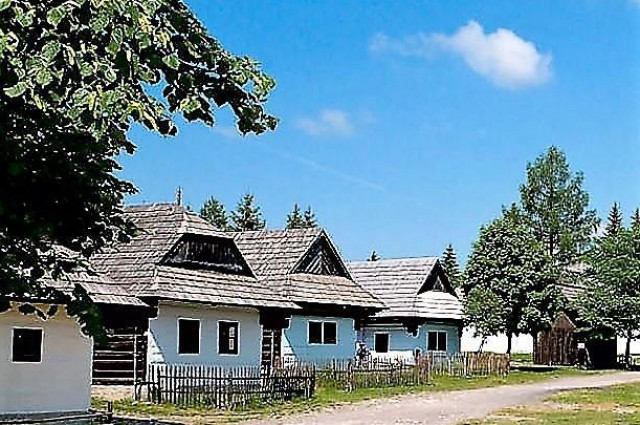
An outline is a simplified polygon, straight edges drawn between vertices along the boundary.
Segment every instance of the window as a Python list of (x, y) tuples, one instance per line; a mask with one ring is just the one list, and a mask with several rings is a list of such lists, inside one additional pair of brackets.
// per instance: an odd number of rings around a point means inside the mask
[(428, 334), (428, 351), (447, 351), (447, 335), (446, 331), (430, 331)]
[(199, 354), (200, 350), (200, 321), (197, 319), (178, 319), (178, 354)]
[(337, 324), (334, 322), (308, 321), (308, 344), (328, 344), (333, 345), (337, 344)]
[(337, 324), (334, 322), (324, 322), (324, 327), (323, 344), (330, 344), (334, 345), (337, 344)]
[(375, 333), (374, 338), (374, 348), (375, 352), (380, 353), (387, 353), (389, 350), (389, 334), (387, 333)]
[(219, 321), (218, 324), (218, 354), (237, 355), (239, 352), (238, 342), (239, 326), (239, 322)]
[(42, 361), (42, 345), (43, 329), (14, 328), (12, 338), (12, 358), (13, 362), (37, 363)]

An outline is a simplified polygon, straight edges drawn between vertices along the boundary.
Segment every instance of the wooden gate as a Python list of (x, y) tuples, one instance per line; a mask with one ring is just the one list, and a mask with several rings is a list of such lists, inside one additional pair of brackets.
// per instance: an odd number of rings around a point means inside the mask
[(262, 366), (272, 367), (281, 357), (282, 329), (268, 329), (263, 327), (262, 338), (261, 361)]
[(104, 345), (95, 345), (93, 359), (93, 384), (104, 385), (131, 385), (138, 380), (144, 380), (146, 373), (147, 338), (144, 332), (137, 328), (110, 330), (107, 341)]

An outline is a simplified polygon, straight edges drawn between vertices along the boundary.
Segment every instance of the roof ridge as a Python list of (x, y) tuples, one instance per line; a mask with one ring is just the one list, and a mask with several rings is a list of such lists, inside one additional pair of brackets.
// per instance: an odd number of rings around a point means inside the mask
[(396, 261), (415, 260), (438, 260), (441, 258), (437, 256), (413, 256), (411, 257), (397, 257), (380, 259), (375, 261), (365, 260), (350, 260), (349, 263), (373, 263), (371, 264), (386, 262)]

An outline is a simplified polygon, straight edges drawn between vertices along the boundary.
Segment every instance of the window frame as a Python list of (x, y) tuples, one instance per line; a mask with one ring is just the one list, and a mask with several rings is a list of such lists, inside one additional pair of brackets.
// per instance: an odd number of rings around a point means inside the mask
[[(202, 321), (200, 318), (186, 317), (178, 317), (176, 323), (176, 351), (179, 356), (199, 356), (202, 351)], [(198, 323), (198, 353), (184, 353), (180, 352), (180, 321), (194, 321)]]
[[(11, 363), (20, 364), (39, 364), (43, 363), (44, 357), (44, 347), (45, 331), (43, 327), (33, 326), (11, 326), (11, 347), (10, 345), (11, 352)], [(35, 330), (40, 331), (40, 361), (23, 361), (15, 360), (14, 352), (15, 336), (15, 330)]]
[[(391, 352), (390, 347), (391, 337), (389, 332), (375, 332), (374, 335), (374, 352), (384, 354)], [(386, 336), (387, 340), (387, 347), (386, 351), (378, 351), (377, 348), (377, 340), (379, 335), (383, 335)]]
[[(330, 345), (337, 346), (339, 341), (339, 331), (338, 322), (334, 320), (320, 320), (308, 319), (307, 322), (307, 345), (319, 346), (320, 345)], [(335, 327), (335, 343), (329, 343), (325, 342), (325, 323), (332, 323)], [(320, 323), (320, 342), (310, 342), (310, 331), (311, 323)]]
[[(217, 321), (217, 339), (216, 337), (217, 354), (220, 356), (225, 356), (236, 357), (240, 355), (240, 322), (236, 320), (221, 319)], [(225, 353), (221, 352), (220, 347), (221, 349), (220, 342), (221, 342), (220, 337), (220, 324), (222, 323), (231, 324), (235, 325), (236, 330), (235, 343), (235, 353)]]
[[(427, 334), (427, 351), (447, 352), (448, 346), (448, 332), (445, 330), (430, 330)], [(429, 342), (430, 336), (432, 333), (436, 334), (436, 349), (430, 349), (429, 346)], [(444, 348), (443, 350), (440, 346), (440, 340), (439, 336), (440, 334), (444, 334)]]

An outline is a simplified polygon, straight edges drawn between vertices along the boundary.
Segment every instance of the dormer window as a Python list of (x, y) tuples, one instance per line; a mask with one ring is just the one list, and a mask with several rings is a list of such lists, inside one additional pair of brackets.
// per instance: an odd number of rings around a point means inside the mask
[(240, 253), (232, 240), (214, 236), (188, 234), (183, 236), (167, 255), (164, 260), (163, 263), (168, 265), (199, 269), (211, 269), (234, 274), (251, 275), (248, 267), (242, 258)]

